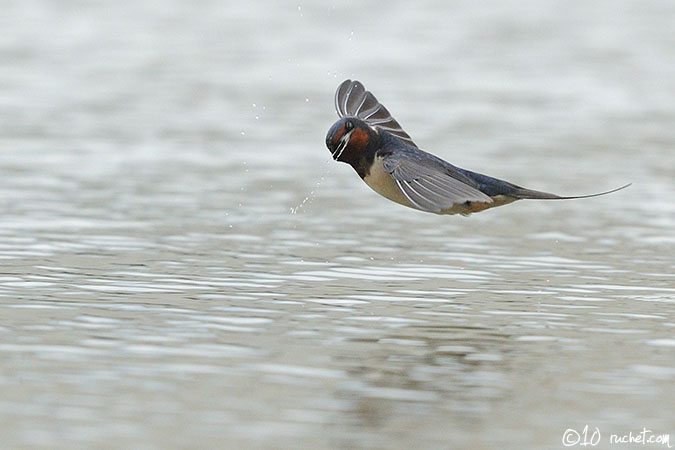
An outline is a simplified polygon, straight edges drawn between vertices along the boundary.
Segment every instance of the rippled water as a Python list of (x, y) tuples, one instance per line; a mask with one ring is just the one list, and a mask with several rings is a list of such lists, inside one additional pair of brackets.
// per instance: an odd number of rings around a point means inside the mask
[[(675, 40), (673, 3), (661, 1), (580, 2), (461, 2), (393, 3), (386, 7), (350, 2), (331, 5), (266, 2), (239, 5), (216, 2), (9, 2), (0, 18), (0, 359), (0, 433), (7, 448), (561, 448), (564, 430), (597, 426), (607, 447), (610, 435), (650, 429), (675, 436), (675, 202)], [(589, 193), (633, 182), (632, 188), (603, 198), (563, 202), (521, 202), (465, 218), (429, 216), (390, 203), (368, 190), (348, 166), (332, 162), (322, 140), (335, 118), (331, 96), (342, 78), (357, 77), (383, 101), (421, 147), (458, 164), (533, 188), (565, 194)]]

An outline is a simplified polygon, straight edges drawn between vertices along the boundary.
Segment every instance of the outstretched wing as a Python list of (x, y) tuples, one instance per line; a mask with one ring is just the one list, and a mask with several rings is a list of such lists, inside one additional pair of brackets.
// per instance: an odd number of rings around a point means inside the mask
[(396, 136), (410, 145), (417, 147), (410, 137), (382, 104), (378, 102), (374, 95), (370, 91), (366, 91), (362, 83), (347, 79), (340, 84), (336, 92), (335, 99), (335, 104), (337, 112), (340, 117), (351, 116), (356, 117), (364, 121), (371, 126), (378, 129), (386, 131)]
[(451, 167), (447, 167), (435, 159), (404, 152), (395, 152), (382, 159), (383, 167), (391, 176), (401, 191), (411, 204), (418, 209), (429, 212), (440, 213), (467, 202), (493, 203), (493, 199), (473, 186), (473, 182), (465, 176)]

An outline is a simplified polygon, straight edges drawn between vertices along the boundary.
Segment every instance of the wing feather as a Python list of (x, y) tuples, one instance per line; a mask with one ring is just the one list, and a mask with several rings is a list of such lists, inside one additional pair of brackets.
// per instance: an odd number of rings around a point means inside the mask
[(492, 199), (481, 191), (459, 172), (455, 172), (452, 166), (447, 166), (432, 157), (426, 158), (402, 152), (395, 152), (383, 158), (382, 164), (384, 168), (392, 177), (403, 194), (410, 202), (416, 208), (424, 211), (438, 213), (449, 210), (454, 206), (470, 202), (493, 203)]
[(416, 208), (421, 210), (428, 211), (424, 206), (418, 203), (408, 186), (406, 182), (398, 180), (394, 180), (403, 194), (410, 202)]
[(363, 119), (361, 120), (366, 120), (370, 119), (370, 117), (377, 113), (383, 106), (382, 105), (378, 103), (373, 107), (369, 109), (365, 110), (361, 113)]
[(343, 82), (339, 85), (335, 95), (335, 105), (338, 116), (343, 117), (346, 113), (344, 103), (344, 99), (348, 96), (348, 91), (351, 87), (350, 83)]
[(352, 111), (357, 112), (361, 104), (365, 99), (365, 94), (366, 92), (364, 86), (360, 83), (353, 83), (348, 95), (345, 100), (346, 104), (345, 111)]
[(393, 118), (384, 105), (378, 102), (374, 95), (370, 91), (366, 91), (362, 83), (348, 79), (339, 85), (335, 97), (335, 104), (337, 112), (340, 117), (351, 116), (356, 117), (363, 120), (373, 128), (389, 132), (410, 145), (417, 147), (410, 136), (406, 133), (397, 121)]

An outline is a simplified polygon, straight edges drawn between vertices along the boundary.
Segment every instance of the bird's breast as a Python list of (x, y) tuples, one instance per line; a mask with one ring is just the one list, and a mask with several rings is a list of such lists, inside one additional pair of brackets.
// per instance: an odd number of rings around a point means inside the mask
[(382, 157), (376, 156), (375, 157), (369, 170), (363, 179), (369, 187), (379, 194), (390, 200), (409, 207), (414, 207), (403, 194), (394, 180), (388, 172), (383, 168), (382, 161)]

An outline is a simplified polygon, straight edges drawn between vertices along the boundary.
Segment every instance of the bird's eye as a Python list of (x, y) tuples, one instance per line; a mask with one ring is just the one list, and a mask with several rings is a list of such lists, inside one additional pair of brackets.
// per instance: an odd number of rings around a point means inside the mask
[(350, 131), (354, 128), (354, 126), (353, 122), (349, 121), (348, 121), (346, 122), (345, 123), (345, 131), (349, 132)]

